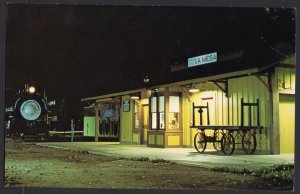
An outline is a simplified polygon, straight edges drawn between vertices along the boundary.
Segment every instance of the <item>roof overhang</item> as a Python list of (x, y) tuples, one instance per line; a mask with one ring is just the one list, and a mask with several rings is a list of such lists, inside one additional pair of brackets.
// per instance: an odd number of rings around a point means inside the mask
[[(154, 86), (150, 88), (155, 88), (159, 87), (163, 88), (164, 87), (170, 87), (186, 85), (192, 83), (220, 80), (228, 79), (245, 76), (253, 75), (258, 73), (260, 69), (256, 68), (252, 68), (252, 69), (245, 70), (233, 72), (222, 74), (199, 78), (187, 80), (176, 82), (165, 84)], [(141, 88), (141, 89), (132, 90), (115, 93), (108, 94), (92, 97), (84, 98), (80, 100), (83, 102), (90, 101), (101, 102), (105, 102), (114, 101), (114, 97), (115, 98), (122, 96), (141, 92), (146, 89), (145, 88)]]
[(121, 96), (128, 95), (141, 92), (141, 91), (145, 90), (143, 87), (142, 89), (138, 89), (126, 91), (115, 93), (108, 94), (92, 97), (85, 98), (81, 99), (82, 102), (91, 101), (101, 102), (102, 100), (102, 102), (107, 101), (114, 101), (113, 98), (119, 97)]
[(161, 85), (158, 86), (161, 87), (165, 87), (178, 86), (187, 85), (187, 84), (203, 82), (220, 80), (231, 79), (239, 77), (247, 76), (256, 74), (260, 71), (259, 70), (258, 68), (253, 68), (251, 69), (245, 70), (233, 72), (222, 74), (205, 77), (198, 78), (194, 79), (186, 80), (172, 83)]

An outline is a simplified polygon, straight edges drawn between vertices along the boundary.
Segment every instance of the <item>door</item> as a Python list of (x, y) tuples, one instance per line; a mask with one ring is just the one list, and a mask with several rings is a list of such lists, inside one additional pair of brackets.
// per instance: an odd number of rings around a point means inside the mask
[(280, 153), (294, 153), (295, 139), (295, 96), (293, 95), (287, 95), (282, 94), (280, 95), (279, 112), (279, 117), (280, 137)]
[(140, 141), (141, 139), (141, 144), (147, 144), (147, 132), (149, 124), (149, 105), (142, 105), (142, 115), (141, 115), (142, 117), (141, 122), (142, 126), (140, 136), (141, 134)]

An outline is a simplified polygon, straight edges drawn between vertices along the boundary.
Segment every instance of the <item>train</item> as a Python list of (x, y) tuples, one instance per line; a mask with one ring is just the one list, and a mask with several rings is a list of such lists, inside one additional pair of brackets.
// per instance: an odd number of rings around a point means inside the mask
[(15, 97), (11, 99), (10, 106), (5, 108), (5, 135), (8, 136), (26, 138), (24, 137), (33, 136), (43, 138), (47, 137), (49, 135), (49, 131), (54, 130), (56, 125), (57, 117), (53, 111), (51, 111), (55, 106), (55, 100), (48, 100), (45, 92), (42, 94), (37, 91), (36, 87), (26, 83), (24, 88), (16, 92)]

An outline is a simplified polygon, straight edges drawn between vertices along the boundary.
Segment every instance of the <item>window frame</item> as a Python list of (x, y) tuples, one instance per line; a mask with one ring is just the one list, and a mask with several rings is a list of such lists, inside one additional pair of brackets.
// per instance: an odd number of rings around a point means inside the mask
[[(166, 110), (166, 102), (164, 92), (155, 92), (150, 98), (149, 102), (150, 106), (150, 118), (148, 122), (150, 121), (150, 130), (166, 130)], [(156, 112), (152, 112), (153, 102), (152, 103), (152, 98), (156, 98), (156, 102), (155, 107)], [(163, 111), (160, 110), (160, 97), (163, 97)], [(155, 119), (156, 123), (155, 128), (153, 128), (153, 114), (155, 114), (156, 120)], [(161, 127), (161, 114), (163, 114), (164, 122), (163, 127)]]

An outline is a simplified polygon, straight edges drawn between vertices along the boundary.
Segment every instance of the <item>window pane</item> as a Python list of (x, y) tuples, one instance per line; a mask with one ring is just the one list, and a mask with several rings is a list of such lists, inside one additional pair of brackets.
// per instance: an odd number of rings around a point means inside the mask
[(137, 103), (133, 103), (135, 104), (134, 108), (134, 112), (137, 113), (138, 111), (138, 104)]
[(137, 113), (135, 113), (135, 128), (139, 128), (139, 114)]
[(165, 119), (164, 118), (165, 114), (164, 113), (160, 113), (160, 129), (164, 129), (165, 127), (164, 123), (165, 125)]
[(156, 113), (152, 113), (152, 129), (156, 129), (157, 127), (157, 114)]
[(159, 112), (164, 112), (164, 96), (160, 96), (159, 99)]
[(178, 129), (179, 127), (179, 113), (176, 113), (172, 112), (174, 113), (169, 113), (169, 119), (168, 123), (169, 125), (169, 129)]
[(170, 96), (169, 99), (169, 112), (175, 112), (179, 113), (179, 96)]
[(157, 112), (157, 97), (152, 97), (151, 100), (151, 112), (154, 113), (152, 112)]

